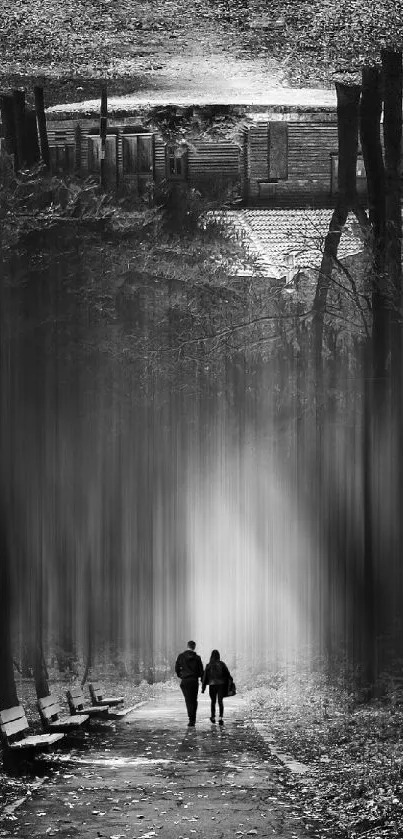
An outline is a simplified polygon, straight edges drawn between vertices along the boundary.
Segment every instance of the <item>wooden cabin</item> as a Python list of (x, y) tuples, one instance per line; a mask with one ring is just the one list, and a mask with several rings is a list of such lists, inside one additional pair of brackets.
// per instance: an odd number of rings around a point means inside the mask
[[(240, 123), (238, 132), (231, 139), (208, 137), (168, 142), (156, 131), (147, 130), (132, 117), (109, 119), (105, 153), (106, 182), (109, 187), (129, 190), (138, 195), (146, 193), (150, 186), (164, 181), (196, 187), (207, 193), (218, 193), (223, 186), (232, 198), (241, 198), (246, 206), (274, 207), (333, 206), (337, 189), (338, 141), (336, 106), (328, 105), (326, 107), (301, 109), (296, 106), (273, 106), (263, 113), (250, 114)], [(49, 114), (47, 120), (52, 170), (98, 176), (100, 170), (101, 148), (98, 118), (62, 119), (55, 114)], [(360, 152), (357, 164), (357, 184), (359, 192), (366, 194), (365, 168)]]
[[(332, 204), (337, 190), (338, 166), (338, 136), (336, 112), (314, 113), (301, 114), (292, 111), (282, 114), (275, 114), (269, 119), (258, 119), (247, 129), (244, 144), (244, 160), (245, 170), (243, 198), (246, 204), (258, 205), (301, 206), (307, 203)], [(360, 193), (366, 193), (366, 180), (363, 160), (360, 152), (357, 162), (357, 188)]]
[[(127, 120), (108, 121), (105, 155), (107, 179), (110, 186), (127, 188), (138, 194), (143, 194), (151, 183), (167, 181), (197, 186), (218, 184), (239, 186), (241, 178), (241, 147), (235, 142), (224, 141), (194, 140), (172, 144), (165, 141), (155, 132), (151, 132)], [(84, 174), (98, 175), (100, 169), (101, 151), (101, 142), (99, 134), (99, 120), (66, 120), (62, 122), (48, 121), (48, 134), (51, 156), (52, 171), (79, 171)]]

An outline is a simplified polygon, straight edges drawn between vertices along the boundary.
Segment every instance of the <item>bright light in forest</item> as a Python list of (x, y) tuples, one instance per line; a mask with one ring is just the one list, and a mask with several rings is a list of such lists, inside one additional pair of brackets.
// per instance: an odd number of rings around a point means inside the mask
[(191, 470), (187, 503), (188, 539), (188, 561), (190, 565), (190, 622), (201, 653), (206, 659), (213, 648), (218, 648), (222, 656), (243, 673), (263, 671), (269, 665), (285, 666), (295, 662), (297, 656), (312, 639), (314, 615), (309, 613), (310, 559), (308, 538), (298, 520), (295, 495), (285, 480), (274, 457), (257, 445), (228, 449), (218, 438), (210, 456)]

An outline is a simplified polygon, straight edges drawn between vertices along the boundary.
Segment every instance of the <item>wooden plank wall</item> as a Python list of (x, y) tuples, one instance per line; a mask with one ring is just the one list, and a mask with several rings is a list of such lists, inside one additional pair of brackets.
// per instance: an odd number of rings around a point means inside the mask
[(268, 156), (268, 123), (262, 123), (251, 127), (249, 131), (248, 177), (250, 182), (249, 191), (249, 196), (253, 196), (258, 194), (258, 181), (262, 180), (267, 181), (269, 177)]
[(188, 155), (188, 182), (195, 183), (210, 180), (225, 182), (234, 181), (239, 181), (240, 176), (241, 150), (237, 144), (228, 142), (219, 142), (193, 141), (189, 144)]
[(317, 124), (305, 125), (301, 123), (289, 125), (288, 138), (288, 180), (290, 184), (297, 183), (313, 191), (330, 191), (331, 182), (331, 155), (338, 152), (338, 133), (336, 124)]
[(269, 125), (269, 174), (270, 178), (283, 179), (288, 179), (288, 125), (284, 122), (271, 122)]
[(67, 120), (62, 123), (48, 123), (47, 127), (50, 152), (50, 163), (52, 171), (73, 172), (77, 165), (76, 154), (77, 139), (76, 132), (77, 122), (74, 120)]
[[(248, 196), (252, 201), (277, 195), (284, 196), (290, 193), (331, 194), (331, 155), (338, 152), (337, 124), (328, 122), (318, 123), (304, 123), (299, 121), (287, 123), (288, 140), (287, 169), (284, 161), (276, 153), (275, 166), (269, 167), (269, 153), (273, 148), (273, 136), (277, 136), (272, 129), (272, 140), (270, 149), (270, 132), (268, 123), (256, 124), (250, 132), (248, 152), (248, 167), (249, 187)], [(270, 178), (279, 177), (277, 184), (265, 184)], [(278, 124), (285, 126), (284, 122)], [(261, 187), (259, 182), (263, 182)]]
[[(107, 134), (105, 148), (105, 176), (107, 185), (112, 189), (117, 185), (117, 138), (115, 134)], [(93, 135), (88, 138), (87, 150), (88, 148), (87, 167), (90, 172), (95, 174), (100, 172), (101, 150), (101, 137), (98, 135)]]
[(248, 129), (246, 125), (244, 125), (241, 130), (241, 147), (240, 182), (241, 194), (243, 199), (247, 199), (248, 191)]

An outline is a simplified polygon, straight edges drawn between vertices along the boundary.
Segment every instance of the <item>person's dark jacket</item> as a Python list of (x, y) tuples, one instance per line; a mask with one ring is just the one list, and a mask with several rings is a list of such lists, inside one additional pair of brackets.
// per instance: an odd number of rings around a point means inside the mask
[(178, 656), (175, 666), (175, 673), (181, 680), (185, 680), (189, 678), (203, 678), (204, 668), (200, 657), (194, 650), (187, 649)]
[(228, 668), (224, 661), (220, 660), (209, 662), (206, 667), (202, 683), (202, 691), (204, 691), (207, 685), (227, 685), (232, 678)]

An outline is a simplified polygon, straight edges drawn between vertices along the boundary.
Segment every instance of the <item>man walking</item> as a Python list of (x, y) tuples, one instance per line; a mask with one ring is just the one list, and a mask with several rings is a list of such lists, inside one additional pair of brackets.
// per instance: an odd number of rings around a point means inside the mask
[(189, 641), (186, 650), (178, 655), (175, 666), (175, 673), (181, 680), (180, 686), (184, 696), (189, 719), (188, 727), (194, 727), (196, 720), (196, 715), (198, 704), (197, 700), (199, 685), (199, 678), (202, 679), (204, 671), (202, 661), (200, 657), (195, 651), (196, 643), (193, 641)]

